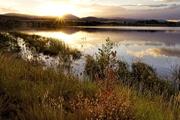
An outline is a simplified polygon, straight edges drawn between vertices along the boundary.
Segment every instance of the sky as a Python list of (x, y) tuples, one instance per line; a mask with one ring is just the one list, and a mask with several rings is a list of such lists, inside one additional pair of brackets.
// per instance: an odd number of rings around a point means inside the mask
[(111, 17), (128, 18), (149, 19), (180, 19), (180, 0), (7, 0), (0, 0), (0, 14), (9, 13), (19, 13), (36, 15), (47, 16), (61, 16), (65, 14), (73, 14), (79, 17), (95, 16), (100, 17)]

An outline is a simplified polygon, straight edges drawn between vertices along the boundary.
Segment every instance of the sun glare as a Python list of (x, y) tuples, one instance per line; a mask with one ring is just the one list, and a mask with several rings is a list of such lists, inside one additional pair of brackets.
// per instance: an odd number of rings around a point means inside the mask
[(56, 16), (57, 16), (61, 17), (66, 14), (76, 14), (75, 12), (76, 10), (74, 6), (66, 4), (49, 3), (47, 4), (42, 5), (39, 9), (39, 14), (41, 15)]

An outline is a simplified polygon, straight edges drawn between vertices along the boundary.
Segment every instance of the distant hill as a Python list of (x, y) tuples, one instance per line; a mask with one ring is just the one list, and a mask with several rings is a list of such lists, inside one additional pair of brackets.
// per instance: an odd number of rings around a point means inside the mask
[[(13, 28), (22, 26), (31, 27), (44, 27), (48, 28), (52, 27), (52, 28), (56, 27), (67, 26), (96, 26), (100, 25), (109, 26), (180, 26), (180, 22), (178, 21), (174, 22), (176, 21), (158, 20), (154, 20), (134, 19), (118, 18), (100, 18), (91, 16), (87, 17), (80, 18), (76, 16), (71, 14), (67, 14), (63, 16), (63, 19), (67, 22), (57, 22), (57, 18), (59, 17), (45, 16), (39, 16), (23, 14), (13, 13), (9, 13), (7, 14), (1, 14), (0, 17), (0, 27), (3, 28)], [(8, 26), (10, 27), (7, 27)]]
[[(114, 22), (120, 21), (133, 22), (138, 21), (143, 21), (143, 20), (139, 19), (139, 20), (138, 19), (134, 19), (120, 18), (119, 17), (113, 18), (101, 18), (92, 16), (86, 17), (84, 17), (80, 18), (72, 14), (67, 14), (63, 16), (63, 19), (72, 20), (80, 20), (92, 22), (97, 21), (95, 22), (110, 21), (116, 21)], [(26, 14), (14, 13), (8, 13), (6, 14), (0, 14), (1, 17), (5, 17), (16, 18), (22, 18), (31, 19), (35, 19), (42, 18), (40, 19), (44, 18), (42, 19), (49, 18), (54, 18), (54, 19), (57, 17), (47, 16), (42, 16), (30, 15)], [(164, 22), (167, 20), (156, 20), (160, 22), (164, 21)], [(147, 20), (144, 20), (144, 22), (145, 21)]]
[(22, 17), (34, 17), (34, 15), (30, 15), (17, 13), (8, 13), (3, 15), (7, 16), (11, 16)]
[(14, 18), (12, 17), (16, 18), (16, 17), (20, 18), (24, 18), (29, 19), (27, 18), (32, 19), (45, 18), (53, 18), (55, 17), (47, 16), (43, 16), (31, 15), (27, 14), (15, 13), (6, 13), (8, 14), (3, 14), (3, 16), (10, 17)]
[(100, 18), (91, 16), (89, 17), (85, 17), (81, 18), (81, 20), (90, 21), (107, 21), (111, 19), (105, 18)]
[[(59, 17), (51, 16), (42, 16), (30, 15), (26, 14), (12, 13), (8, 13), (6, 14), (0, 14), (0, 21), (3, 25), (3, 22), (10, 21), (22, 21), (20, 22), (25, 21), (44, 21), (55, 20)], [(71, 21), (74, 20), (80, 20), (80, 18), (74, 15), (70, 14), (67, 14), (62, 17), (64, 18), (62, 19)]]
[(47, 18), (45, 16), (41, 17), (43, 16), (38, 16), (25, 14), (15, 13), (8, 13), (3, 15), (7, 17), (11, 17), (14, 18), (12, 17), (17, 18), (21, 18), (30, 19), (43, 18)]
[(80, 18), (74, 15), (71, 14), (67, 14), (63, 16), (63, 19), (74, 20), (79, 20)]

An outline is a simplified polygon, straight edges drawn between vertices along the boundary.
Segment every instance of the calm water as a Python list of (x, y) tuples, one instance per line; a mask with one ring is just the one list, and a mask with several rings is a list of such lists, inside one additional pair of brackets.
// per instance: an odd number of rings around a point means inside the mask
[[(47, 37), (57, 38), (64, 41), (72, 47), (78, 49), (86, 54), (94, 55), (105, 41), (109, 37), (111, 41), (115, 43), (116, 45), (114, 49), (117, 51), (119, 58), (130, 63), (134, 61), (138, 60), (142, 61), (151, 65), (156, 69), (158, 73), (162, 74), (166, 74), (171, 72), (173, 67), (180, 64), (180, 27), (173, 28), (171, 27), (82, 27), (70, 28), (63, 28), (65, 29), (46, 31), (48, 30), (34, 31), (25, 31), (26, 33), (39, 35)], [(82, 63), (77, 65), (76, 70), (81, 70), (84, 64), (84, 60), (79, 60), (78, 63)]]

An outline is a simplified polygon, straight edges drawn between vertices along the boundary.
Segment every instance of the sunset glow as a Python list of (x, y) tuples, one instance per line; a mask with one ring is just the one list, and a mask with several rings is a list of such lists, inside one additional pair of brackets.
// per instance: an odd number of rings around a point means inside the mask
[(12, 120), (16, 119), (21, 120), (180, 120), (180, 89), (180, 0), (0, 0), (0, 120)]
[(45, 0), (47, 1), (41, 0), (31, 0), (27, 1), (23, 0), (11, 0), (11, 2), (8, 2), (4, 0), (0, 0), (0, 12), (1, 14), (6, 13), (18, 13), (29, 14), (45, 16), (61, 16), (65, 14), (71, 14), (75, 15), (79, 17), (95, 16), (98, 17), (115, 17), (130, 18), (134, 18), (161, 19), (180, 19), (180, 13), (179, 15), (180, 7), (180, 1), (178, 0), (125, 0), (127, 1), (121, 0)]
[(45, 15), (52, 16), (62, 16), (66, 14), (78, 14), (74, 11), (78, 11), (77, 10), (73, 5), (69, 5), (60, 3), (52, 2), (53, 3), (44, 4), (38, 8), (38, 14), (45, 16)]

